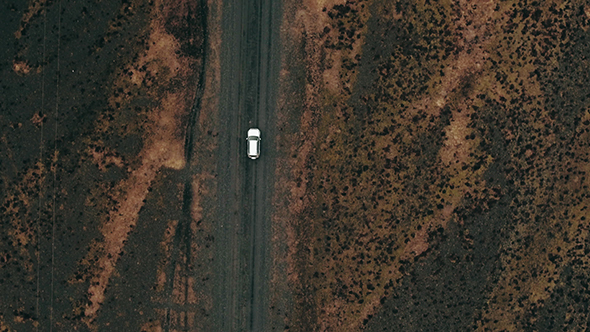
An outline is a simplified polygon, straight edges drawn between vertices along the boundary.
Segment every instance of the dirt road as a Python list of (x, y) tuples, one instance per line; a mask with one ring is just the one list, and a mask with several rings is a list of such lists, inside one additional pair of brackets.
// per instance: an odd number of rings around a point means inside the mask
[[(216, 227), (216, 266), (215, 275), (218, 281), (215, 290), (213, 311), (216, 331), (265, 331), (268, 308), (268, 288), (270, 205), (274, 165), (274, 110), (279, 64), (278, 47), (279, 3), (268, 0), (226, 2), (224, 8), (221, 62), (221, 93), (219, 109), (221, 122), (219, 136), (220, 150), (218, 170), (219, 223)], [(257, 160), (249, 160), (246, 156), (246, 133), (249, 127), (259, 127), (262, 133), (261, 157)]]

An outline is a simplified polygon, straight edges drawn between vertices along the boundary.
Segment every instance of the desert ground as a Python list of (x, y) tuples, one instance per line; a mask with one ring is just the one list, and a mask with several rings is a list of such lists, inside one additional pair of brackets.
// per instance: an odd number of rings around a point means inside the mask
[[(330, 0), (225, 2), (218, 0), (136, 1), (9, 0), (0, 4), (0, 86), (0, 331), (581, 331), (589, 329), (590, 277), (589, 191), (590, 117), (590, 6), (586, 1)], [(259, 125), (263, 133), (261, 159), (253, 161), (245, 157), (245, 131)]]

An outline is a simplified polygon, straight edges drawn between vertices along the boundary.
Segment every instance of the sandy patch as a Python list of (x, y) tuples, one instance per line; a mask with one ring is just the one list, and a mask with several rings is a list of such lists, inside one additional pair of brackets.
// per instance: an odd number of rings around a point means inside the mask
[(18, 30), (14, 33), (15, 39), (20, 39), (22, 36), (25, 29), (30, 25), (30, 21), (34, 18), (40, 15), (41, 12), (45, 7), (46, 0), (30, 0), (28, 8), (24, 11)]
[(117, 152), (100, 145), (93, 145), (88, 148), (90, 155), (94, 162), (98, 167), (101, 172), (105, 172), (109, 166), (114, 165), (120, 168), (124, 168), (125, 164), (122, 158)]
[(13, 63), (13, 71), (19, 75), (22, 76), (24, 76), (30, 73), (31, 69), (30, 65), (25, 61), (20, 61), (14, 60)]
[(146, 323), (141, 326), (141, 332), (162, 332), (163, 330), (161, 326), (162, 325), (160, 321), (158, 320), (156, 321)]
[(439, 153), (440, 159), (444, 167), (449, 167), (459, 163), (466, 163), (470, 152), (473, 148), (473, 144), (469, 144), (468, 137), (472, 133), (472, 129), (468, 127), (471, 113), (467, 107), (461, 107), (463, 108), (453, 113), (453, 117), (450, 122), (449, 126), (445, 127), (446, 139)]
[(456, 30), (460, 32), (456, 47), (459, 52), (452, 64), (444, 68), (444, 76), (438, 89), (438, 92), (433, 95), (427, 95), (409, 107), (416, 113), (423, 110), (429, 114), (438, 116), (439, 112), (448, 102), (449, 95), (459, 89), (465, 78), (471, 75), (475, 75), (480, 72), (489, 56), (485, 50), (485, 48), (493, 39), (492, 31), (494, 27), (492, 19), (496, 2), (492, 0), (488, 1), (472, 1), (460, 0), (458, 2), (460, 13), (460, 17), (456, 24)]

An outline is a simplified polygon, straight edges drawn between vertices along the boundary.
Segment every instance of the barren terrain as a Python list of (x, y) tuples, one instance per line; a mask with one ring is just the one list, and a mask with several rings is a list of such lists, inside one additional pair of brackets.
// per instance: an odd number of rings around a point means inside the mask
[[(590, 151), (590, 5), (583, 1), (331, 0), (228, 2), (214, 0), (138, 1), (9, 0), (0, 4), (0, 90), (0, 331), (249, 331), (527, 331), (588, 330), (590, 266), (588, 166)], [(244, 133), (254, 125), (263, 130), (262, 157), (254, 162), (244, 157)]]
[(201, 195), (209, 175), (191, 170), (191, 123), (203, 84), (206, 14), (203, 2), (177, 1), (173, 3), (136, 1), (77, 3), (66, 1), (31, 0), (2, 3), (4, 44), (2, 60), (1, 139), (2, 214), (0, 327), (7, 331), (60, 330), (121, 330), (127, 328), (154, 330), (199, 327), (198, 319), (210, 305), (197, 280), (206, 270), (188, 274), (200, 263), (195, 258), (206, 242), (201, 234), (208, 229), (199, 227)]
[(279, 118), (290, 124), (296, 116), (300, 126), (284, 136), (295, 144), (285, 147), (278, 189), (284, 192), (275, 220), (286, 228), (288, 283), (294, 298), (293, 310), (284, 316), (288, 331), (370, 331), (547, 330), (585, 330), (588, 325), (588, 246), (587, 197), (588, 125), (590, 121), (588, 23), (590, 11), (587, 3), (574, 1), (322, 1), (311, 0), (286, 6), (283, 34), (287, 37)]

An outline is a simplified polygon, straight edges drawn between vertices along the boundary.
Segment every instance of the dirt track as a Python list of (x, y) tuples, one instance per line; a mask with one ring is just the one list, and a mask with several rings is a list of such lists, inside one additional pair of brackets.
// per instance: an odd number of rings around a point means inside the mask
[[(267, 331), (266, 321), (268, 313), (268, 287), (270, 210), (273, 185), (275, 120), (274, 110), (278, 72), (277, 37), (279, 9), (274, 1), (261, 1), (254, 2), (228, 3), (224, 7), (223, 30), (221, 60), (221, 81), (219, 149), (219, 221), (216, 239), (216, 274), (218, 283), (215, 294), (216, 304), (214, 311), (217, 331)], [(245, 138), (248, 127), (259, 127), (262, 132), (262, 152), (259, 160), (248, 160), (245, 155)]]

